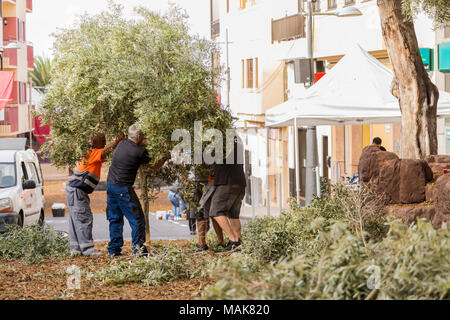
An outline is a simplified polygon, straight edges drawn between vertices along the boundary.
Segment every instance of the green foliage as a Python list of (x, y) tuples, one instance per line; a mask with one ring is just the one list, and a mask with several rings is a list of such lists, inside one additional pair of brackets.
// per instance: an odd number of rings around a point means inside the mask
[(434, 21), (436, 26), (443, 26), (447, 24), (450, 20), (450, 4), (448, 0), (402, 0), (402, 7), (404, 15), (408, 19), (412, 19), (419, 13), (423, 12)]
[[(148, 139), (147, 146), (153, 164), (170, 158), (172, 149), (180, 141), (170, 141), (175, 129), (187, 129), (194, 137), (194, 121), (203, 121), (203, 129), (215, 128), (223, 131), (231, 126), (231, 114), (219, 106), (216, 100), (216, 93), (212, 85), (215, 79), (220, 76), (220, 71), (211, 66), (211, 55), (215, 48), (213, 42), (188, 34), (185, 13), (174, 6), (167, 14), (159, 15), (142, 8), (137, 9), (138, 18), (131, 20), (124, 18), (121, 7), (110, 3), (109, 10), (93, 16), (82, 15), (74, 27), (60, 30), (55, 36), (56, 40), (54, 45), (55, 57), (52, 73), (52, 81), (44, 100), (43, 122), (52, 124), (52, 137), (44, 147), (57, 166), (73, 166), (84, 154), (88, 146), (86, 139), (92, 133), (102, 131), (110, 139), (127, 130), (132, 123), (139, 122)], [(174, 166), (164, 171), (151, 173), (150, 182), (156, 177), (162, 177), (169, 181), (174, 179), (179, 169)]]
[(137, 258), (131, 261), (113, 261), (110, 266), (99, 271), (94, 275), (94, 279), (102, 281), (107, 284), (136, 283), (146, 286), (156, 286), (173, 280), (182, 279), (188, 279), (203, 276), (206, 263), (203, 258), (194, 256), (193, 253), (179, 247), (156, 246), (152, 246), (150, 256), (146, 258)]
[(8, 232), (0, 236), (0, 260), (12, 261), (22, 259), (27, 264), (32, 264), (40, 262), (42, 259), (55, 258), (62, 258), (68, 256), (69, 252), (69, 244), (66, 238), (62, 233), (54, 231), (53, 229), (48, 227), (44, 228), (37, 225), (30, 226), (25, 228), (10, 225), (12, 226), (7, 226)]
[(52, 61), (47, 57), (38, 56), (34, 58), (34, 70), (30, 72), (30, 76), (32, 80), (32, 84), (34, 88), (41, 93), (44, 94), (47, 86), (51, 83), (51, 73)]
[(268, 264), (261, 271), (256, 273), (242, 267), (242, 263), (230, 263), (222, 267), (220, 279), (216, 284), (205, 289), (203, 297), (209, 299), (378, 299), (450, 299), (450, 231), (445, 227), (436, 231), (429, 222), (421, 221), (409, 228), (399, 221), (392, 221), (387, 237), (380, 242), (370, 241), (366, 246), (360, 237), (354, 234), (348, 224), (337, 221), (329, 230), (324, 232), (324, 237), (328, 239), (328, 244), (318, 255), (318, 259), (311, 259), (303, 255), (298, 255), (290, 259), (284, 259), (275, 264)]
[(288, 258), (300, 254), (309, 257), (314, 257), (323, 247), (327, 243), (321, 234), (337, 221), (346, 221), (356, 235), (357, 233), (365, 241), (369, 239), (375, 239), (379, 240), (386, 234), (388, 227), (381, 208), (374, 203), (372, 193), (365, 189), (349, 189), (341, 185), (327, 187), (329, 194), (325, 194), (322, 198), (316, 198), (308, 208), (299, 207), (295, 202), (291, 201), (289, 209), (284, 212), (280, 218), (269, 217), (259, 218), (249, 222), (243, 232), (244, 247), (242, 252), (263, 263), (274, 262), (281, 258)]

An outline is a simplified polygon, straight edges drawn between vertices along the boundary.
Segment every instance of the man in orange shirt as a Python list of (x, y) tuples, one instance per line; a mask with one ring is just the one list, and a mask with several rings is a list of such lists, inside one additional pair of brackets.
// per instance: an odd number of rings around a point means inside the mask
[(66, 195), (69, 211), (69, 235), (71, 256), (77, 256), (81, 255), (90, 256), (101, 256), (100, 252), (96, 251), (92, 235), (92, 230), (93, 216), (91, 211), (89, 194), (93, 192), (100, 180), (101, 167), (106, 160), (107, 155), (115, 148), (119, 141), (123, 139), (123, 135), (114, 142), (106, 145), (106, 139), (104, 134), (97, 134), (91, 139), (92, 149), (88, 150), (86, 156), (78, 164), (66, 187)]

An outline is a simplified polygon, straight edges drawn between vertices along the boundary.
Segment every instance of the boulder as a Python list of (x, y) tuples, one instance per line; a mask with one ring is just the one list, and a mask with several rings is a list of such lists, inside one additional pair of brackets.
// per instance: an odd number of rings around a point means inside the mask
[(448, 155), (430, 155), (425, 158), (425, 160), (431, 169), (432, 171), (434, 180), (435, 180), (443, 174), (443, 169), (448, 169), (450, 172), (450, 156)]
[(419, 203), (425, 201), (426, 173), (425, 167), (428, 167), (425, 162), (421, 160), (405, 159), (400, 159), (399, 182), (399, 203), (407, 204), (414, 203)]
[(435, 202), (435, 182), (430, 182), (429, 184), (428, 182), (425, 188), (425, 198), (427, 202)]
[(445, 174), (440, 177), (436, 182), (435, 189), (435, 199), (436, 207), (437, 211), (439, 214), (448, 215), (450, 214), (450, 174)]
[(363, 186), (368, 186), (373, 189), (373, 191), (377, 193), (384, 198), (383, 202), (387, 204), (392, 203), (398, 203), (399, 199), (399, 175), (398, 173), (400, 169), (399, 164), (400, 160), (396, 154), (390, 152), (382, 151), (377, 147), (373, 146), (367, 146), (362, 152), (359, 163), (359, 170), (360, 184)]
[(363, 151), (359, 163), (359, 170), (360, 182), (362, 186), (368, 186), (382, 198), (385, 204), (398, 204), (419, 203), (425, 201), (426, 187), (426, 183), (433, 180), (433, 173), (427, 162), (423, 160), (401, 159), (394, 153), (383, 151), (374, 146), (368, 146)]
[(387, 213), (391, 215), (400, 219), (407, 224), (411, 224), (416, 222), (420, 218), (424, 218), (428, 220), (434, 224), (433, 221), (435, 218), (436, 210), (434, 205), (426, 205), (420, 204), (422, 205), (403, 205), (401, 206), (395, 205), (387, 207)]

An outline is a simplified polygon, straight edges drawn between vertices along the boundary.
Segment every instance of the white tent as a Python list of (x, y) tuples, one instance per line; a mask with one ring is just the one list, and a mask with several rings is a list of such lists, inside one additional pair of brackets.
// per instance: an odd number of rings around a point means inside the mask
[[(401, 115), (397, 98), (392, 95), (390, 91), (393, 76), (393, 72), (358, 45), (355, 45), (330, 71), (313, 86), (305, 92), (305, 96), (290, 100), (271, 109), (266, 112), (266, 127), (279, 127), (294, 126), (295, 119), (298, 126), (309, 125), (339, 125), (389, 123), (401, 122)], [(442, 91), (438, 103), (438, 117), (450, 116), (450, 94)]]

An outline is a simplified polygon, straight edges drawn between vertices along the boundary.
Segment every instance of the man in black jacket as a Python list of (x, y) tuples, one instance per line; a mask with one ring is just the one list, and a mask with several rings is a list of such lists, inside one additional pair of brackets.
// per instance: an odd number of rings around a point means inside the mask
[(233, 251), (241, 245), (241, 233), (240, 212), (245, 192), (246, 182), (243, 165), (242, 152), (242, 144), (235, 140), (234, 149), (231, 160), (223, 164), (214, 164), (214, 185), (216, 188), (211, 200), (210, 216), (215, 220), (226, 234), (230, 240), (224, 251)]

